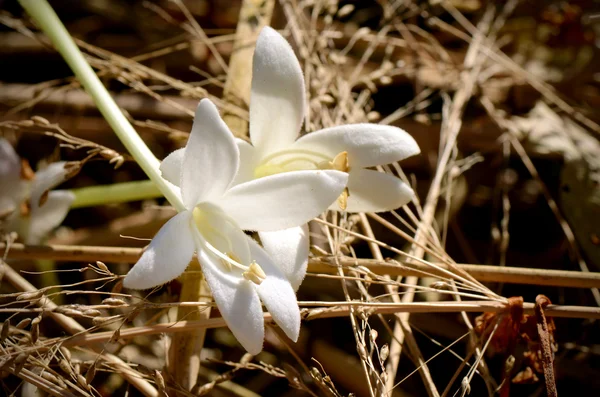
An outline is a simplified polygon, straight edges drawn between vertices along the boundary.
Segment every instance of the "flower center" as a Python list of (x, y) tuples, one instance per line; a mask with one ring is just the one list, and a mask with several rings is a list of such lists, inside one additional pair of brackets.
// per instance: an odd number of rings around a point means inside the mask
[[(283, 150), (266, 157), (261, 164), (256, 167), (254, 171), (254, 178), (260, 178), (285, 172), (303, 170), (336, 170), (348, 173), (350, 170), (350, 165), (347, 151), (340, 152), (332, 159), (322, 153), (301, 149)], [(339, 207), (344, 211), (347, 207), (347, 201), (350, 194), (347, 186), (337, 200)]]
[[(204, 203), (195, 207), (192, 212), (194, 224), (204, 239), (203, 246), (212, 253), (219, 258), (220, 263), (227, 272), (231, 272), (236, 268), (243, 271), (242, 276), (258, 285), (267, 277), (259, 264), (252, 260), (248, 267), (241, 262), (240, 256), (247, 258), (248, 255), (244, 255), (240, 251), (249, 249), (246, 241), (244, 241), (245, 235), (233, 220), (217, 207)], [(246, 246), (239, 246), (244, 243)], [(236, 254), (236, 248), (239, 254)], [(237, 245), (234, 240), (238, 241)]]
[(259, 178), (285, 172), (304, 170), (333, 169), (345, 172), (349, 171), (348, 155), (345, 151), (338, 154), (332, 159), (327, 155), (307, 149), (292, 149), (290, 150), (284, 150), (276, 152), (264, 158), (262, 162), (254, 169), (254, 177)]

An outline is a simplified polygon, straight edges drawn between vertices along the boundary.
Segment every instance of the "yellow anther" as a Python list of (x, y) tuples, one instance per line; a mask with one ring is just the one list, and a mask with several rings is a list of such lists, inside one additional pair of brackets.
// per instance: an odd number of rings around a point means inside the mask
[(260, 266), (253, 260), (249, 267), (248, 271), (246, 271), (242, 274), (245, 279), (251, 281), (257, 285), (259, 285), (266, 279), (266, 275)]
[(338, 205), (342, 211), (346, 210), (347, 206), (347, 201), (350, 194), (349, 191), (350, 190), (346, 187), (342, 193), (338, 197), (337, 201)]
[(318, 169), (329, 170), (335, 170), (345, 172), (349, 172), (350, 168), (349, 164), (348, 153), (345, 151), (339, 153), (334, 157), (332, 161), (323, 161), (318, 164)]
[(344, 172), (348, 172), (350, 169), (348, 155), (347, 151), (343, 151), (335, 156), (332, 162), (332, 168), (336, 170)]

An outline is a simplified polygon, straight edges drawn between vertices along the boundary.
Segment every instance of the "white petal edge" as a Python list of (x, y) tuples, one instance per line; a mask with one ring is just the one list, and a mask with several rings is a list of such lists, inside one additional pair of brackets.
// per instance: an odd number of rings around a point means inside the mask
[(180, 185), (182, 197), (186, 208), (190, 209), (198, 203), (221, 195), (231, 183), (237, 172), (239, 164), (239, 152), (232, 133), (221, 118), (215, 105), (208, 99), (202, 99), (198, 105), (189, 139), (184, 152)]
[(25, 239), (26, 244), (40, 244), (54, 228), (60, 225), (65, 218), (75, 197), (73, 193), (69, 191), (63, 191), (58, 190), (49, 192), (48, 197), (43, 206), (31, 210), (28, 229)]
[(351, 169), (368, 167), (392, 163), (420, 153), (420, 148), (412, 136), (405, 131), (397, 127), (364, 123), (366, 124), (351, 124), (324, 129), (307, 134), (294, 143), (293, 149), (309, 149), (326, 154), (332, 158), (340, 152), (347, 151)]
[[(410, 202), (414, 197), (414, 192), (408, 185), (398, 178), (392, 175), (373, 170), (361, 169), (351, 170), (348, 185), (350, 195), (348, 198), (346, 212), (382, 212), (396, 209)], [(341, 210), (335, 202), (330, 208), (331, 210)]]
[(198, 255), (204, 275), (223, 318), (236, 338), (247, 351), (254, 355), (258, 354), (262, 349), (264, 337), (264, 321), (262, 307), (257, 293), (254, 284), (244, 279), (234, 270), (229, 274), (225, 273), (218, 259), (207, 251), (200, 249)]
[(297, 137), (305, 115), (305, 88), (303, 74), (299, 63), (289, 43), (278, 33), (270, 27), (264, 27), (258, 38), (253, 58), (253, 71), (251, 87), (250, 114), (249, 130), (252, 143), (261, 157), (292, 144)]
[(297, 291), (306, 275), (310, 245), (309, 240), (309, 233), (308, 224), (300, 226), (273, 232), (259, 232), (259, 234), (262, 245), (274, 262), (287, 278), (295, 291)]
[(4, 179), (7, 178), (19, 178), (20, 174), (21, 165), (20, 160), (14, 149), (10, 143), (5, 139), (0, 137), (0, 178)]
[(31, 188), (30, 202), (32, 209), (40, 206), (40, 200), (44, 194), (46, 192), (60, 184), (66, 179), (66, 174), (67, 172), (65, 168), (66, 162), (55, 162), (35, 174), (35, 178), (32, 183)]
[(239, 152), (240, 156), (240, 160), (238, 172), (231, 186), (234, 186), (254, 179), (254, 170), (256, 166), (255, 154), (255, 150), (253, 146), (249, 143), (239, 138), (236, 138), (235, 141), (238, 147)]
[(169, 182), (174, 185), (179, 187), (181, 178), (181, 172), (185, 150), (186, 149), (182, 148), (174, 151), (164, 158), (160, 165), (160, 169), (162, 177)]
[(283, 273), (273, 262), (265, 250), (249, 237), (249, 245), (253, 259), (259, 264), (267, 276), (263, 282), (256, 287), (260, 299), (271, 314), (274, 320), (290, 339), (296, 342), (298, 339), (300, 328), (300, 313), (295, 293), (289, 281)]
[(176, 215), (164, 224), (144, 252), (141, 257), (125, 277), (123, 284), (126, 288), (137, 289), (146, 289), (161, 285), (174, 279), (184, 272), (192, 258), (195, 249), (195, 245), (192, 233), (191, 211), (185, 211)]
[(305, 171), (307, 170), (282, 173), (258, 179), (232, 187), (223, 197), (219, 204), (230, 217), (244, 230), (271, 231), (286, 229), (304, 224), (327, 209), (332, 202), (336, 200), (345, 187), (348, 179), (348, 174), (338, 171), (331, 170)]

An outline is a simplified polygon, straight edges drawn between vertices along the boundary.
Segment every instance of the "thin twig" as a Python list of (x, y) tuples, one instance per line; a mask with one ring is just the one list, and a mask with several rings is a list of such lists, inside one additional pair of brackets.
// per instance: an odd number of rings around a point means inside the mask
[[(482, 282), (497, 282), (521, 284), (579, 288), (600, 288), (600, 273), (527, 268), (523, 267), (504, 267), (476, 264), (456, 264), (455, 266)], [(82, 246), (52, 245), (44, 246), (33, 246), (16, 243), (12, 243), (8, 252), (6, 243), (0, 243), (0, 256), (12, 259), (47, 259), (61, 261), (69, 261), (119, 263), (136, 263), (142, 252), (142, 248), (118, 247)], [(341, 257), (337, 260), (343, 266), (365, 267), (375, 274), (395, 276), (416, 276), (435, 275), (446, 279), (449, 274), (436, 271), (435, 268), (419, 263), (402, 263), (395, 261), (391, 261), (371, 259), (358, 259)], [(335, 260), (330, 257), (316, 257), (309, 260), (308, 273), (336, 274)], [(437, 266), (444, 267), (441, 262)]]

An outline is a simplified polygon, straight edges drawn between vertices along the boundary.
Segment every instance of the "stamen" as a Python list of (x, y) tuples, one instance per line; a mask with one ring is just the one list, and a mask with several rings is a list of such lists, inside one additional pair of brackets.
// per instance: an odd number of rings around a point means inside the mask
[(254, 260), (250, 265), (248, 270), (242, 274), (245, 279), (251, 281), (257, 285), (259, 285), (266, 279), (266, 275), (261, 267)]
[(260, 178), (286, 172), (310, 169), (320, 169), (320, 164), (324, 161), (326, 161), (330, 158), (325, 154), (305, 149), (291, 149), (276, 152), (266, 157), (262, 160), (261, 164), (256, 167), (254, 171), (254, 178)]
[(337, 201), (338, 205), (342, 211), (345, 211), (347, 207), (347, 201), (350, 194), (349, 191), (350, 190), (346, 187), (342, 193), (338, 197)]
[[(230, 253), (226, 255), (213, 246), (207, 241), (204, 241), (205, 245), (210, 251), (221, 259), (221, 263), (225, 262), (229, 265), (240, 269), (245, 271), (249, 271), (249, 267), (243, 265), (233, 258), (236, 258), (236, 256)], [(233, 270), (230, 266), (228, 270)]]
[(349, 172), (350, 168), (349, 164), (348, 153), (345, 151), (339, 153), (335, 156), (333, 160), (329, 161), (324, 161), (320, 163), (318, 168), (326, 170), (328, 169), (332, 170), (336, 170), (344, 172)]
[(348, 154), (347, 151), (343, 151), (334, 157), (332, 164), (333, 165), (333, 169), (347, 173), (350, 169), (349, 164)]

